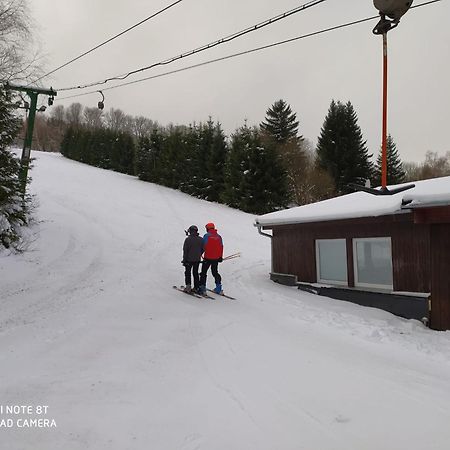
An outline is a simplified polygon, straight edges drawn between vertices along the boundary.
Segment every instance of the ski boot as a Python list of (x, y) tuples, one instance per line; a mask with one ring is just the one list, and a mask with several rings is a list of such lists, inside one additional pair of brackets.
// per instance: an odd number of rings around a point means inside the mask
[(186, 285), (183, 290), (185, 291), (183, 292), (189, 293), (193, 292), (192, 291), (191, 285)]
[(202, 296), (207, 296), (206, 287), (205, 285), (200, 285), (198, 289), (198, 294)]
[(212, 290), (217, 294), (222, 295), (224, 294), (221, 283), (216, 283), (216, 287)]

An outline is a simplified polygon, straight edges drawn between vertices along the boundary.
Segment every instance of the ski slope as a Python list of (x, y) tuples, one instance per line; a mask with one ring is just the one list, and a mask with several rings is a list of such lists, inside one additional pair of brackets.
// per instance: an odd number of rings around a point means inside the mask
[[(221, 205), (209, 203), (132, 177), (86, 166), (57, 155), (36, 152), (31, 189), (37, 200), (36, 223), (31, 230), (28, 251), (19, 255), (0, 254), (0, 405), (48, 405), (46, 417), (58, 425), (51, 428), (0, 427), (0, 448), (7, 450), (299, 450), (447, 450), (450, 445), (450, 333), (430, 331), (418, 322), (403, 320), (385, 312), (308, 294), (270, 282), (270, 240), (259, 235), (253, 225), (254, 217)], [(194, 223), (202, 229), (206, 222), (214, 221), (225, 243), (225, 254), (242, 252), (242, 257), (220, 264), (224, 289), (239, 301), (197, 299), (172, 290), (172, 284), (183, 284), (182, 249), (185, 228)], [(17, 419), (21, 416), (2, 413), (0, 419)]]

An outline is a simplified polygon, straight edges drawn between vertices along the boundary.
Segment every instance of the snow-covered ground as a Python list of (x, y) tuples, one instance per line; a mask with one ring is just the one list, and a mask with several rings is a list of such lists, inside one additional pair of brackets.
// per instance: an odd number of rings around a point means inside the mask
[[(254, 217), (226, 207), (195, 199), (179, 192), (139, 181), (135, 178), (86, 166), (57, 155), (37, 152), (31, 191), (38, 197), (37, 222), (27, 253), (0, 257), (0, 421), (13, 420), (14, 427), (0, 426), (0, 448), (7, 450), (150, 450), (292, 450), (296, 449), (341, 450), (448, 450), (450, 443), (450, 333), (430, 331), (417, 322), (400, 319), (385, 312), (308, 294), (270, 282), (270, 240), (259, 235), (253, 225)], [(170, 286), (183, 283), (183, 268), (180, 262), (184, 231), (192, 223), (202, 227), (213, 220), (224, 240), (226, 254), (242, 251), (242, 257), (220, 264), (225, 290), (239, 301), (197, 299), (175, 291)], [(55, 420), (56, 428), (18, 428), (18, 418)], [(30, 414), (5, 414), (7, 405), (31, 405)], [(48, 406), (47, 415), (36, 416), (36, 406)]]

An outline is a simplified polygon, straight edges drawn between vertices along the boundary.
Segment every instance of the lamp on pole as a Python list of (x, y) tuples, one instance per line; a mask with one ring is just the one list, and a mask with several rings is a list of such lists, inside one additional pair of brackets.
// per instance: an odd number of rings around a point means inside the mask
[(382, 102), (382, 159), (381, 182), (381, 189), (375, 189), (352, 184), (350, 186), (356, 189), (371, 193), (375, 195), (390, 195), (413, 188), (414, 184), (392, 189), (387, 189), (387, 119), (388, 103), (387, 99), (388, 85), (388, 58), (387, 33), (394, 28), (398, 26), (400, 19), (408, 10), (412, 4), (414, 0), (373, 0), (373, 4), (380, 14), (380, 20), (373, 29), (373, 33), (377, 35), (382, 35), (383, 41), (383, 79)]

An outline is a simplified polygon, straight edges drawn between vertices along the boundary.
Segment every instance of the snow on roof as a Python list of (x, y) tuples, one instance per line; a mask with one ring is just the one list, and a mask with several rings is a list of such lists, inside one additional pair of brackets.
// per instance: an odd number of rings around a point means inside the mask
[[(255, 224), (265, 226), (326, 221), (379, 216), (398, 213), (405, 209), (429, 205), (443, 204), (450, 204), (450, 176), (414, 182), (416, 187), (393, 195), (382, 195), (378, 196), (364, 192), (356, 192), (338, 197), (314, 203), (267, 214), (257, 217)], [(405, 186), (404, 185), (388, 186), (390, 188)]]

